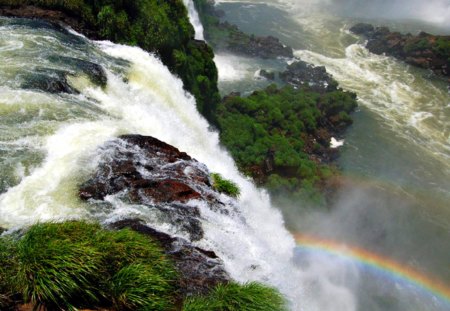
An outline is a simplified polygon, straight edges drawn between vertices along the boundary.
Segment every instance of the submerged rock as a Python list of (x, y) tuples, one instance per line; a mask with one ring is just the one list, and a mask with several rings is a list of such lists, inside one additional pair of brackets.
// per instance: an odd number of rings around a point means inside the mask
[(287, 67), (287, 69), (279, 75), (282, 80), (286, 83), (298, 88), (306, 87), (315, 92), (322, 93), (329, 92), (337, 90), (338, 83), (334, 80), (330, 74), (328, 74), (324, 66), (315, 66), (310, 64), (303, 61), (296, 61)]
[(275, 73), (271, 71), (268, 71), (263, 69), (261, 70), (260, 70), (259, 74), (260, 76), (265, 78), (265, 79), (273, 81), (274, 79), (275, 81)]
[(105, 71), (102, 66), (92, 62), (76, 58), (59, 56), (53, 56), (48, 60), (67, 64), (74, 68), (76, 68), (82, 73), (86, 75), (92, 83), (98, 86), (102, 87), (106, 87), (107, 81), (107, 76)]
[(25, 81), (20, 85), (24, 89), (35, 89), (50, 93), (63, 93), (76, 94), (79, 92), (71, 86), (67, 80), (66, 74), (62, 71), (55, 71), (51, 72), (50, 70), (37, 70), (24, 78)]

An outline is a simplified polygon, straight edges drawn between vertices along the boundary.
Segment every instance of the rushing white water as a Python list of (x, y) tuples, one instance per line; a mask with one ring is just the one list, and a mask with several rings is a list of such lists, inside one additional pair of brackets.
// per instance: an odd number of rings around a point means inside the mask
[[(10, 228), (19, 227), (39, 221), (60, 219), (94, 217), (106, 222), (137, 214), (161, 230), (172, 232), (166, 225), (159, 225), (150, 210), (107, 197), (113, 209), (107, 213), (96, 211), (95, 206), (79, 201), (77, 188), (95, 168), (98, 162), (99, 146), (121, 134), (134, 133), (153, 136), (186, 152), (215, 171), (238, 183), (242, 193), (237, 203), (239, 212), (228, 215), (213, 211), (201, 202), (192, 202), (200, 207), (205, 236), (197, 245), (216, 252), (224, 261), (227, 271), (238, 281), (260, 281), (278, 287), (290, 301), (293, 310), (330, 310), (331, 303), (325, 308), (325, 297), (339, 296), (338, 301), (333, 303), (333, 310), (354, 311), (354, 302), (350, 292), (327, 277), (316, 277), (314, 272), (321, 267), (314, 264), (308, 270), (302, 270), (293, 263), (294, 240), (284, 227), (280, 212), (273, 208), (266, 193), (258, 189), (238, 172), (232, 159), (220, 146), (217, 133), (209, 131), (207, 123), (196, 110), (194, 98), (183, 90), (182, 82), (177, 78), (155, 57), (138, 48), (103, 42), (94, 43), (70, 33), (60, 33), (46, 24), (26, 25), (31, 22), (0, 19), (1, 57), (10, 61), (0, 63), (0, 78), (2, 82), (2, 97), (0, 101), (0, 115), (4, 121), (1, 131), (0, 150), (4, 156), (1, 163), (5, 185), (0, 196), (0, 226)], [(71, 72), (70, 82), (81, 94), (49, 94), (35, 89), (23, 90), (24, 83), (40, 69), (51, 76), (60, 71)], [(95, 86), (61, 55), (97, 62), (106, 69), (108, 80), (106, 88)], [(30, 55), (34, 60), (32, 66), (28, 65)]]
[(205, 40), (204, 37), (204, 30), (194, 3), (193, 0), (183, 0), (183, 2), (187, 8), (190, 21), (193, 26), (195, 30), (195, 39), (200, 40)]
[[(374, 111), (381, 117), (386, 119), (386, 123), (399, 135), (403, 135), (407, 139), (416, 142), (418, 147), (423, 148), (423, 152), (427, 152), (437, 160), (442, 162), (450, 173), (450, 126), (447, 113), (441, 106), (446, 103), (450, 104), (449, 96), (437, 88), (432, 84), (427, 82), (425, 78), (413, 73), (415, 69), (396, 61), (389, 57), (372, 54), (360, 44), (353, 44), (346, 48), (345, 57), (341, 58), (330, 57), (306, 50), (296, 51), (295, 55), (304, 60), (319, 65), (325, 65), (328, 71), (340, 82), (341, 86), (357, 93), (360, 103)], [(421, 88), (421, 92), (415, 91)]]

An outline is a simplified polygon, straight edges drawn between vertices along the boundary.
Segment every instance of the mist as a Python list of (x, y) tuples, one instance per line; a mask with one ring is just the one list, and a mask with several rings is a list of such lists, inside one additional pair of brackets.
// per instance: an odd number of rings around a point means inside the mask
[(329, 5), (334, 12), (340, 15), (359, 18), (375, 18), (398, 19), (412, 19), (419, 20), (430, 23), (437, 24), (446, 28), (450, 28), (450, 1), (446, 0), (324, 0), (322, 4)]

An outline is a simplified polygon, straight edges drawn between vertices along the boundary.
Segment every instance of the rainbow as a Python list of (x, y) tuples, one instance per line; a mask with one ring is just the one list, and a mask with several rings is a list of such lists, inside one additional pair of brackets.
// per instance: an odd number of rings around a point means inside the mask
[(442, 299), (448, 303), (450, 303), (450, 288), (440, 281), (431, 278), (403, 264), (393, 261), (393, 260), (357, 247), (345, 245), (340, 243), (311, 236), (296, 233), (294, 236), (298, 246), (302, 248), (316, 250), (320, 250), (332, 255), (341, 256), (356, 261), (361, 264), (385, 272), (394, 277), (410, 282)]

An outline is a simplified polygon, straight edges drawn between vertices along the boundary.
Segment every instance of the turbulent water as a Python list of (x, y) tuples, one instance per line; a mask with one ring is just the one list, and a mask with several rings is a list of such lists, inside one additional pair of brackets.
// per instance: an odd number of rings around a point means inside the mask
[[(238, 281), (256, 280), (276, 286), (288, 297), (293, 310), (317, 311), (388, 310), (449, 310), (448, 302), (434, 293), (406, 280), (363, 268), (352, 260), (295, 247), (295, 241), (285, 228), (280, 212), (270, 205), (269, 196), (239, 174), (230, 156), (220, 147), (217, 133), (210, 131), (207, 123), (196, 111), (194, 98), (183, 90), (181, 81), (172, 75), (157, 58), (139, 49), (105, 42), (92, 42), (75, 33), (55, 28), (43, 22), (0, 18), (0, 153), (0, 227), (12, 228), (50, 219), (95, 218), (107, 222), (130, 216), (139, 216), (163, 231), (173, 233), (168, 225), (160, 223), (143, 207), (108, 198), (112, 208), (106, 213), (78, 199), (78, 185), (87, 179), (99, 160), (99, 145), (121, 134), (150, 135), (175, 146), (226, 177), (236, 181), (242, 190), (238, 204), (239, 213), (226, 215), (212, 211), (205, 206), (201, 210), (206, 237), (197, 243), (201, 247), (214, 250), (224, 261), (227, 271)], [(345, 18), (304, 15), (295, 9), (298, 2), (267, 2), (278, 6), (233, 3), (222, 5), (231, 20), (246, 30), (260, 34), (275, 34), (296, 49), (295, 55), (317, 64), (324, 64), (345, 88), (358, 92), (361, 108), (355, 115), (355, 126), (347, 135), (340, 164), (355, 184), (342, 194), (332, 212), (312, 212), (299, 206), (284, 210), (290, 228), (314, 236), (363, 247), (406, 264), (449, 285), (450, 213), (447, 202), (450, 198), (449, 147), (450, 102), (445, 83), (437, 79), (430, 82), (424, 71), (415, 70), (389, 58), (370, 54), (359, 40), (346, 32), (350, 21)], [(257, 70), (263, 68), (281, 70), (285, 64), (279, 61), (260, 62), (219, 53), (216, 58), (220, 71), (222, 93), (234, 90), (249, 92), (268, 83), (258, 78)], [(31, 87), (33, 81), (57, 77), (68, 73), (68, 81), (80, 94), (50, 94)], [(101, 65), (106, 71), (108, 79), (106, 88), (95, 87), (72, 59), (86, 60)], [(202, 39), (202, 30), (191, 1), (186, 1), (197, 38)]]

